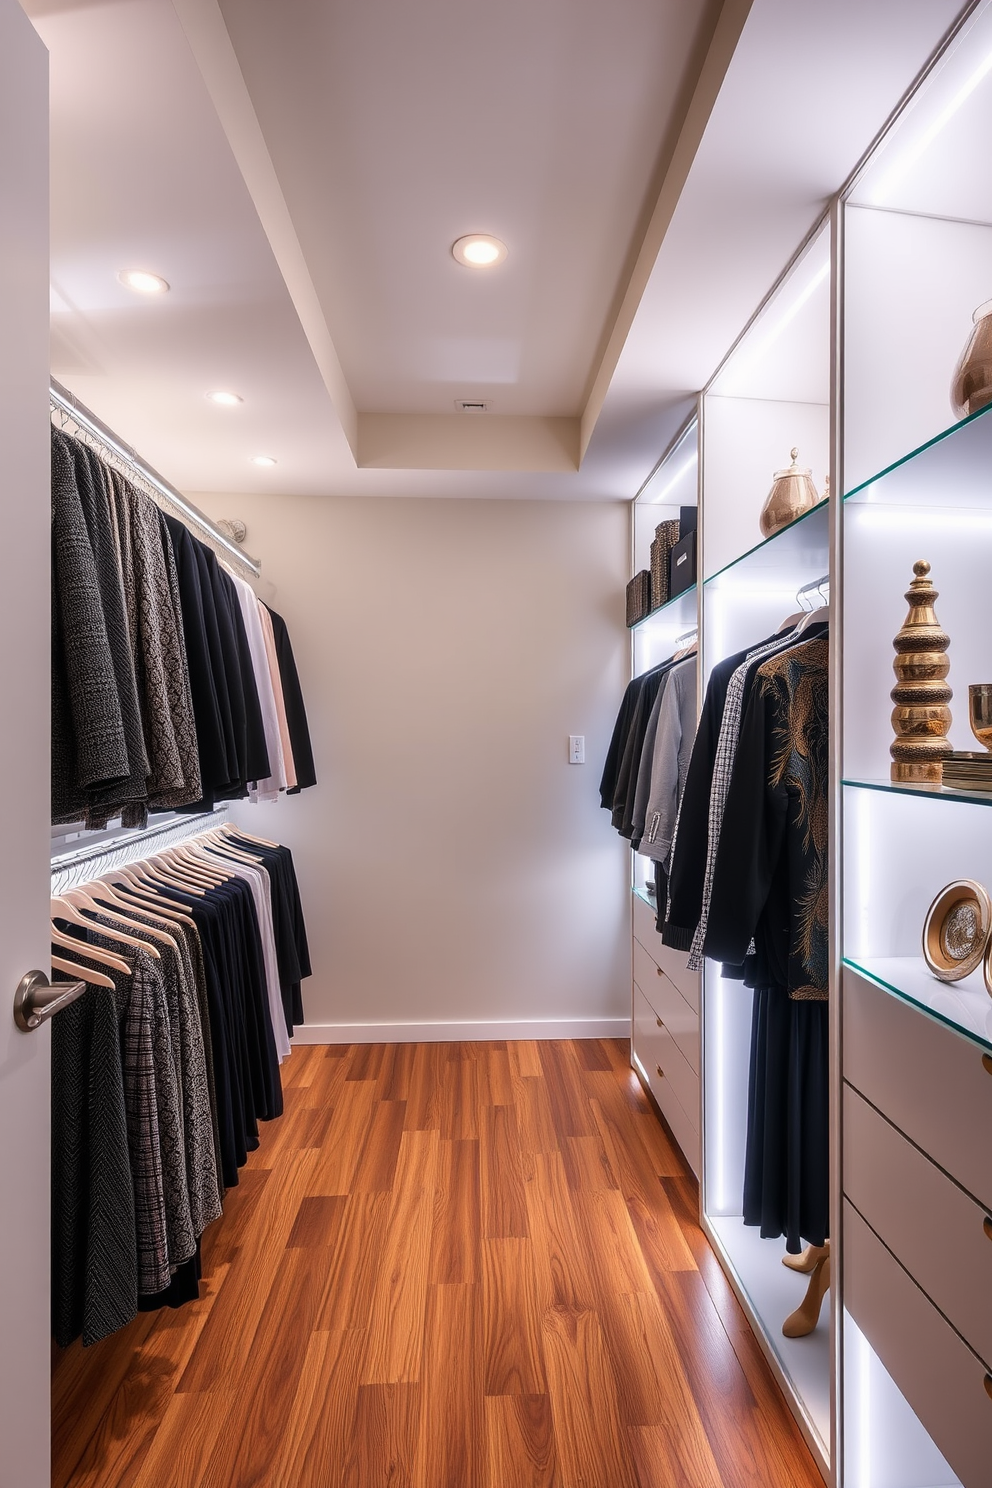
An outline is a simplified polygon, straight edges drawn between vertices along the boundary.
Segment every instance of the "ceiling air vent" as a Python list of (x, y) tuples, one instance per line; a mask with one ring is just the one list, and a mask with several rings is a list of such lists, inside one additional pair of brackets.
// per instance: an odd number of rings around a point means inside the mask
[(489, 405), (487, 402), (473, 399), (455, 399), (455, 407), (461, 412), (469, 414), (481, 414), (489, 411)]

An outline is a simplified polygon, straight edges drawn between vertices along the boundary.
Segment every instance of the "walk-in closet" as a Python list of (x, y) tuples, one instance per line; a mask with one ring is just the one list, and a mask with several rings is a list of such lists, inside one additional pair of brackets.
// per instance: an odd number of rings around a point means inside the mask
[(982, 148), (992, 117), (992, 0), (627, 0), (463, 8), (446, 0), (0, 0), (0, 409), (4, 438), (0, 767), (6, 782), (0, 945), (11, 1011), (0, 1035), (0, 1488), (971, 1488), (992, 1477), (992, 868), (984, 814), (992, 800), (992, 678), (984, 653), (992, 462), (992, 203)]

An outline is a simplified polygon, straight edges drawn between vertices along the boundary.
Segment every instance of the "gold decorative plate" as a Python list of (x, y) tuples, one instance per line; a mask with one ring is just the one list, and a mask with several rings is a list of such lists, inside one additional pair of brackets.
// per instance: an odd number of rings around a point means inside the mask
[(943, 888), (929, 908), (925, 921), (922, 939), (923, 953), (929, 968), (935, 977), (944, 982), (956, 982), (967, 976), (981, 964), (992, 935), (992, 901), (985, 887), (973, 880), (958, 880)]

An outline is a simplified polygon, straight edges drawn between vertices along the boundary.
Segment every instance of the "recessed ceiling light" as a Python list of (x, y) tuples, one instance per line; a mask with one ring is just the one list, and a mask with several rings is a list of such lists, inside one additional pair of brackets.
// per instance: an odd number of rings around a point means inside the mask
[(250, 458), (251, 462), (257, 466), (264, 467), (270, 467), (277, 465), (277, 460), (273, 457), (266, 455), (257, 455)]
[(461, 264), (474, 268), (495, 266), (506, 259), (508, 251), (506, 245), (499, 239), (487, 234), (471, 234), (459, 238), (452, 246), (452, 256)]
[(233, 392), (227, 391), (212, 391), (205, 394), (210, 401), (222, 406), (235, 406), (243, 403), (243, 398), (239, 395)]
[(122, 269), (117, 276), (121, 284), (139, 293), (152, 295), (166, 293), (170, 288), (169, 283), (163, 278), (147, 271), (139, 270), (126, 270)]

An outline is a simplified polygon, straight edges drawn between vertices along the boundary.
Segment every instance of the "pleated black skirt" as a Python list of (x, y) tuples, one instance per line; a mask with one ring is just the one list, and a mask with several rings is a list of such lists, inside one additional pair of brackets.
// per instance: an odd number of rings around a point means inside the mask
[(786, 1250), (797, 1254), (805, 1243), (822, 1246), (829, 1232), (829, 1042), (827, 1001), (793, 1001), (782, 987), (765, 987), (754, 990), (744, 1186), (744, 1223), (759, 1227), (763, 1238), (786, 1237)]

